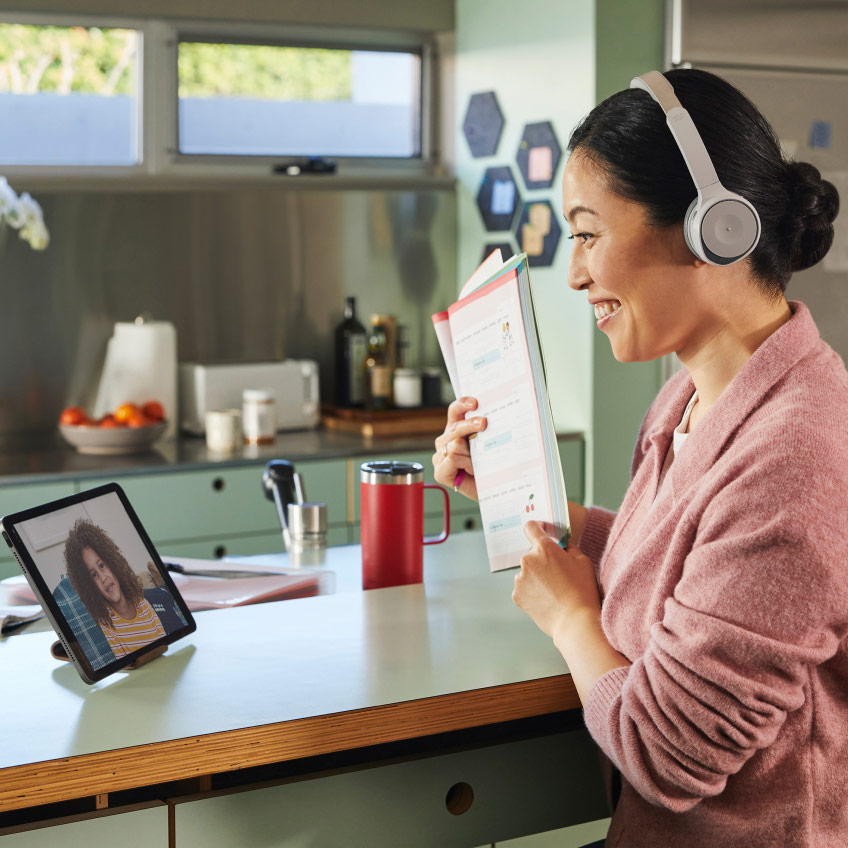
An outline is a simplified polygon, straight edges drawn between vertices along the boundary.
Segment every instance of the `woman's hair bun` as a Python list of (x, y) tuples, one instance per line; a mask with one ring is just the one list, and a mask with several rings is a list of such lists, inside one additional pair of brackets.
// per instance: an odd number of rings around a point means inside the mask
[(810, 267), (822, 259), (832, 245), (834, 235), (833, 223), (839, 211), (839, 195), (834, 185), (823, 179), (817, 167), (805, 162), (788, 162), (787, 171), (790, 201), (787, 216), (786, 235), (789, 241), (789, 258), (791, 271), (799, 271)]

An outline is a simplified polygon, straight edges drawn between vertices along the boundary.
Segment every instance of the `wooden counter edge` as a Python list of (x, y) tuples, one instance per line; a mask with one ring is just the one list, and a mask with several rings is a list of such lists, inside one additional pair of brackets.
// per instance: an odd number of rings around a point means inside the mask
[(0, 812), (40, 805), (279, 762), (476, 727), (579, 708), (580, 702), (569, 674), (416, 700), (253, 727), (4, 768), (0, 772)]

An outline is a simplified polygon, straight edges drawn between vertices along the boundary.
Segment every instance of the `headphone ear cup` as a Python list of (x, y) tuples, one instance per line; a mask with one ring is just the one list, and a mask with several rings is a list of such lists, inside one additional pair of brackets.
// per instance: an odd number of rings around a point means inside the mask
[(757, 245), (760, 235), (760, 220), (755, 208), (740, 195), (724, 190), (705, 201), (694, 200), (687, 211), (684, 221), (684, 234), (688, 248), (700, 259), (714, 265), (724, 266), (732, 264), (748, 256)]
[(710, 262), (704, 252), (701, 237), (700, 217), (698, 214), (700, 210), (699, 202), (699, 198), (696, 197), (692, 202), (688, 208), (684, 218), (684, 236), (687, 246), (695, 256), (705, 262)]

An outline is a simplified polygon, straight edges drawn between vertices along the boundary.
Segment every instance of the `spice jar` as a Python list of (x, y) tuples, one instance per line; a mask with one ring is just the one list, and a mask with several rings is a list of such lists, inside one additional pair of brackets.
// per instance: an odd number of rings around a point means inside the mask
[(260, 445), (266, 445), (273, 444), (276, 439), (276, 415), (274, 394), (270, 391), (263, 389), (245, 389), (242, 396), (242, 422), (245, 444)]

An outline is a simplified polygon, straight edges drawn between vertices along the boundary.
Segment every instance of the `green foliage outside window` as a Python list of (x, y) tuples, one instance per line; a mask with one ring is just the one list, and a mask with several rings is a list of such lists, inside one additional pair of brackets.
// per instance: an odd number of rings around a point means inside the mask
[[(136, 31), (112, 28), (41, 26), (0, 23), (0, 93), (30, 94), (48, 92), (64, 94), (91, 93), (103, 96), (136, 94), (136, 58), (139, 41)], [(179, 97), (246, 97), (279, 100), (303, 100), (322, 101), (350, 99), (352, 90), (351, 51), (330, 49), (182, 42), (179, 46)]]
[(135, 61), (138, 41), (136, 32), (130, 30), (77, 27), (65, 27), (0, 24), (0, 92), (31, 94), (39, 92), (70, 93), (96, 93), (104, 96), (135, 93)]
[(345, 50), (228, 44), (183, 43), (179, 46), (179, 97), (247, 97), (263, 99), (325, 101), (350, 99), (352, 91), (351, 52)]

